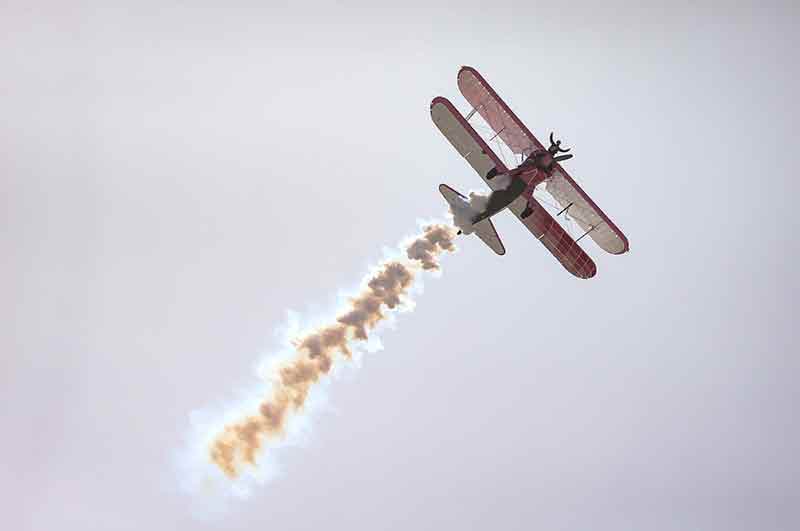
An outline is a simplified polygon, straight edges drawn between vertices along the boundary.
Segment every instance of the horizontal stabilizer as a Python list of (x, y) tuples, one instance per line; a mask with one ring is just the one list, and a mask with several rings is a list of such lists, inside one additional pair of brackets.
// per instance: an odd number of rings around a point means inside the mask
[(490, 218), (487, 218), (474, 225), (475, 234), (498, 255), (505, 255), (505, 249), (493, 225)]

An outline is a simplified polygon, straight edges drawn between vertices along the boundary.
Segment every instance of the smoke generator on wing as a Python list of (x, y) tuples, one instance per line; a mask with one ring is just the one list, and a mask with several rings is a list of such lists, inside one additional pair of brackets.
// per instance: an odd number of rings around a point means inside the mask
[(396, 312), (412, 308), (410, 295), (421, 271), (439, 271), (438, 257), (444, 252), (454, 252), (455, 229), (445, 224), (432, 223), (424, 226), (421, 233), (406, 240), (400, 246), (401, 255), (381, 262), (363, 281), (359, 292), (351, 298), (332, 320), (289, 338), (289, 348), (260, 375), (265, 385), (236, 406), (229, 405), (219, 419), (206, 423), (201, 412), (194, 415), (196, 433), (183, 460), (190, 472), (185, 478), (189, 491), (217, 490), (212, 487), (223, 480), (234, 487), (229, 492), (246, 494), (252, 481), (263, 482), (275, 475), (268, 458), (271, 451), (302, 435), (302, 429), (314, 390), (339, 366), (353, 360), (354, 351), (376, 340), (374, 328)]

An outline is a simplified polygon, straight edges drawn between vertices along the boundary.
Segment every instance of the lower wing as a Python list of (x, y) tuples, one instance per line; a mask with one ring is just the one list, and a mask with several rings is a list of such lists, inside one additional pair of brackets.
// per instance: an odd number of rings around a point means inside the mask
[(579, 225), (602, 249), (611, 254), (623, 254), (629, 250), (629, 243), (627, 238), (622, 232), (562, 167), (556, 166), (548, 180), (545, 188)]
[[(520, 197), (511, 204), (509, 208), (530, 231), (551, 253), (562, 265), (566, 269), (576, 277), (586, 279), (593, 277), (596, 273), (596, 267), (593, 261), (551, 215), (533, 198)], [(523, 219), (522, 214), (529, 203), (532, 212)]]

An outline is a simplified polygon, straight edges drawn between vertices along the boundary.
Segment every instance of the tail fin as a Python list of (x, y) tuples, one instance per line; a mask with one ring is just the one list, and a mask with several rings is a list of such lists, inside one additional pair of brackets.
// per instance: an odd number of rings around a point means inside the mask
[(474, 224), (471, 221), (476, 213), (472, 208), (466, 196), (461, 194), (452, 188), (445, 184), (439, 184), (439, 190), (449, 205), (454, 218), (455, 225), (465, 234), (475, 233), (480, 239), (498, 255), (505, 255), (505, 249), (492, 223), (490, 218), (486, 218)]

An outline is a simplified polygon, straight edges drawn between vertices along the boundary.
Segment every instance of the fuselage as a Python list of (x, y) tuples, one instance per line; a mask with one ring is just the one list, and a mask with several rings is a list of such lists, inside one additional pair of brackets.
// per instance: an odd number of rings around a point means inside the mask
[(532, 197), (533, 191), (536, 186), (545, 180), (549, 172), (552, 168), (553, 160), (551, 155), (546, 152), (535, 152), (527, 157), (520, 165), (504, 174), (499, 174), (486, 178), (495, 179), (500, 179), (504, 177), (511, 180), (506, 187), (494, 189), (490, 195), (485, 210), (473, 218), (473, 224), (494, 215), (506, 208), (518, 198), (523, 195), (527, 198)]

